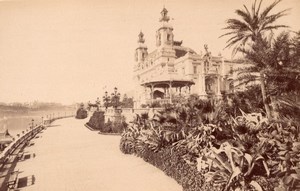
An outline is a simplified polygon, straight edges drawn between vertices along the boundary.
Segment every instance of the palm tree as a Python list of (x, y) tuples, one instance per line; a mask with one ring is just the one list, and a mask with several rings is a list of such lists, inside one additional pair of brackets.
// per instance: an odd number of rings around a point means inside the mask
[(241, 49), (241, 52), (245, 54), (246, 59), (254, 62), (254, 66), (248, 67), (242, 69), (237, 73), (248, 74), (241, 77), (244, 82), (248, 80), (249, 81), (260, 78), (260, 76), (252, 75), (259, 72), (264, 74), (265, 81), (268, 85), (268, 96), (271, 102), (272, 108), (273, 119), (278, 119), (279, 115), (278, 104), (283, 103), (287, 103), (286, 98), (290, 99), (299, 95), (300, 91), (300, 83), (299, 79), (300, 75), (300, 59), (297, 53), (297, 50), (299, 53), (300, 45), (293, 46), (294, 39), (290, 39), (290, 34), (286, 32), (281, 32), (273, 41), (269, 41), (264, 39), (260, 45), (254, 44), (252, 48), (246, 49)]
[[(230, 31), (220, 36), (231, 36), (227, 41), (227, 46), (224, 48), (229, 48), (235, 46), (233, 50), (233, 55), (237, 52), (245, 52), (248, 48), (252, 49), (256, 45), (256, 50), (260, 50), (256, 55), (264, 54), (266, 38), (273, 30), (280, 28), (287, 27), (286, 25), (278, 25), (274, 23), (279, 19), (287, 14), (288, 9), (272, 14), (270, 13), (278, 3), (279, 3), (283, 0), (277, 0), (268, 6), (261, 12), (261, 8), (262, 0), (258, 1), (260, 2), (258, 4), (256, 0), (252, 5), (251, 12), (244, 4), (244, 10), (239, 9), (234, 12), (242, 19), (229, 19), (226, 21), (227, 25), (224, 29)], [(269, 63), (259, 62), (255, 62), (258, 60), (252, 59), (253, 66), (251, 68), (252, 71), (259, 73), (259, 77), (264, 105), (268, 119), (271, 119), (271, 112), (270, 107), (267, 100), (267, 93), (265, 79), (265, 74), (262, 68), (266, 68)]]

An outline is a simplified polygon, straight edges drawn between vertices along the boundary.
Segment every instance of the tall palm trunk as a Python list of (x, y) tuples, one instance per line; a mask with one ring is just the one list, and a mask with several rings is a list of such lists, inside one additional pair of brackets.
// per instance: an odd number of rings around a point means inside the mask
[(267, 102), (267, 97), (266, 86), (265, 82), (264, 73), (262, 72), (260, 72), (260, 79), (261, 89), (263, 101), (264, 106), (266, 111), (266, 115), (269, 121), (272, 119), (270, 118), (272, 118), (269, 104)]

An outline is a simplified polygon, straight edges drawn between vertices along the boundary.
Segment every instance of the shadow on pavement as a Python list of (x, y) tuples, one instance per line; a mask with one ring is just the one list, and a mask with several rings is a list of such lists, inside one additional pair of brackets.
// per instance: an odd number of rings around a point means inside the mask
[(51, 126), (47, 126), (47, 128), (60, 126), (62, 125), (49, 125)]
[(22, 161), (27, 160), (31, 158), (35, 158), (36, 154), (34, 153), (30, 154), (24, 154), (23, 159), (22, 157)]
[(28, 176), (19, 178), (17, 188), (23, 188), (29, 186), (34, 185), (35, 181), (35, 176), (33, 175)]
[(35, 143), (34, 142), (30, 142), (28, 146), (26, 147), (30, 147), (35, 145)]

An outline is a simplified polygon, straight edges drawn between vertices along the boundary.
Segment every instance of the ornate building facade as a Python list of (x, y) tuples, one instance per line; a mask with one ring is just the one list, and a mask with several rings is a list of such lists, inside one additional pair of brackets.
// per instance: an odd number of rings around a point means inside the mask
[(205, 54), (203, 55), (196, 53), (193, 49), (183, 46), (182, 45), (182, 41), (174, 41), (173, 27), (169, 22), (168, 10), (164, 8), (161, 12), (161, 16), (159, 20), (160, 26), (156, 32), (156, 49), (149, 53), (145, 42), (144, 34), (141, 31), (138, 37), (138, 45), (135, 51), (134, 80), (135, 84), (134, 103), (134, 107), (138, 108), (143, 104), (150, 105), (153, 103), (157, 102), (161, 104), (171, 103), (179, 97), (189, 96), (191, 94), (198, 94), (201, 98), (220, 97), (224, 94), (233, 92), (233, 75), (232, 71), (233, 65), (230, 61), (224, 60), (222, 56), (213, 56), (208, 50), (208, 46), (204, 44)]

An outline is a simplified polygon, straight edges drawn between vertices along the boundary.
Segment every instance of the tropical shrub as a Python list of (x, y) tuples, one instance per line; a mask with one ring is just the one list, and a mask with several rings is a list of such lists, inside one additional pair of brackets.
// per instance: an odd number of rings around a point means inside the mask
[(165, 172), (165, 174), (173, 178), (182, 186), (184, 191), (205, 190), (220, 190), (224, 191), (235, 190), (267, 190), (287, 191), (300, 189), (300, 129), (296, 122), (284, 119), (274, 122), (268, 121), (265, 115), (258, 113), (247, 113), (240, 109), (236, 112), (237, 116), (232, 116), (225, 101), (201, 100), (196, 96), (192, 96), (189, 100), (166, 107), (164, 111), (158, 112), (151, 112), (137, 117), (123, 132), (120, 144), (120, 150), (126, 154), (133, 154), (141, 158)]
[(277, 123), (268, 124), (266, 119), (259, 114), (246, 114), (242, 112), (244, 114), (232, 120), (232, 138), (228, 139), (219, 146), (216, 145), (202, 149), (202, 153), (198, 159), (198, 169), (205, 175), (206, 182), (210, 182), (214, 187), (218, 187), (222, 190), (247, 190), (251, 189), (260, 190), (272, 190), (280, 188), (284, 190), (295, 190), (299, 188), (299, 149), (299, 132), (295, 126), (291, 126), (287, 124)]
[(121, 134), (126, 126), (127, 126), (126, 122), (122, 121), (113, 121), (115, 122), (108, 121), (108, 122), (104, 124), (103, 128), (100, 128), (100, 132), (107, 133)]

